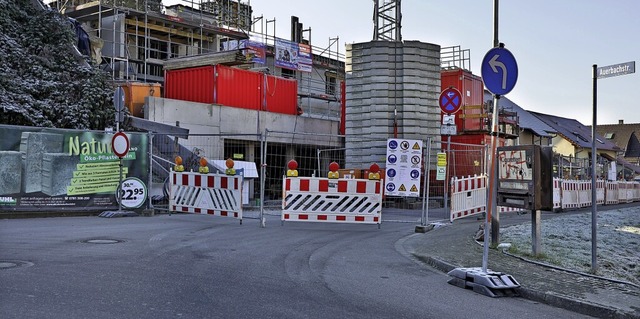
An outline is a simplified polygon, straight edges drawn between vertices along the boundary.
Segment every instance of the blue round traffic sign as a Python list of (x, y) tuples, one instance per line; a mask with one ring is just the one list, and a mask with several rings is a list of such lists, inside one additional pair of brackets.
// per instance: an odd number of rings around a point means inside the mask
[(396, 191), (395, 190), (395, 184), (393, 183), (388, 183), (386, 186), (386, 190), (390, 192)]
[(390, 155), (389, 155), (387, 159), (388, 163), (394, 164), (396, 163), (397, 159), (396, 155), (392, 154)]
[(496, 47), (487, 52), (483, 59), (481, 67), (481, 74), (485, 87), (492, 93), (498, 95), (504, 95), (510, 92), (514, 87), (517, 81), (518, 75), (518, 68), (516, 60), (509, 50), (501, 47)]
[(398, 146), (398, 144), (396, 140), (390, 140), (388, 144), (389, 148), (392, 149), (396, 149)]
[(395, 177), (396, 175), (396, 171), (395, 169), (391, 169), (391, 168), (387, 170), (387, 176), (391, 177)]
[(415, 169), (410, 172), (410, 175), (412, 179), (416, 179), (419, 178), (420, 174), (420, 171)]
[(442, 90), (442, 92), (439, 98), (439, 105), (443, 113), (449, 114), (456, 113), (460, 108), (462, 104), (462, 98), (461, 93), (456, 89), (452, 87)]

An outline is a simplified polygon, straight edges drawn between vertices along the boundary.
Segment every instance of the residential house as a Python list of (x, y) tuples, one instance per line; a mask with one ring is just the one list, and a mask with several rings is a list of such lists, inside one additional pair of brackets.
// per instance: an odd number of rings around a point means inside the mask
[[(521, 145), (532, 145), (530, 144), (546, 146), (551, 145), (554, 135), (556, 131), (546, 123), (522, 108), (514, 102), (503, 96), (499, 100), (499, 109), (510, 112), (515, 112), (519, 121), (519, 125), (518, 140), (516, 144)], [(484, 95), (484, 101), (492, 101), (493, 97), (491, 93), (485, 90)]]
[[(555, 162), (556, 170), (557, 175), (565, 178), (588, 179), (591, 175), (591, 163), (592, 137), (591, 129), (574, 119), (565, 118), (552, 115), (544, 114), (530, 111), (530, 113), (550, 126), (557, 133), (552, 139), (553, 152), (560, 155)], [(609, 172), (617, 166), (611, 162), (615, 163), (621, 149), (608, 139), (596, 134), (596, 139), (597, 161), (598, 165), (596, 174), (601, 178), (610, 177)]]
[(625, 124), (623, 120), (619, 120), (618, 124), (597, 125), (596, 130), (597, 133), (606, 139), (616, 144), (621, 150), (622, 154), (618, 158), (618, 162), (623, 163), (625, 168), (626, 168), (622, 177), (625, 179), (631, 179), (635, 176), (640, 174), (640, 123), (633, 123)]

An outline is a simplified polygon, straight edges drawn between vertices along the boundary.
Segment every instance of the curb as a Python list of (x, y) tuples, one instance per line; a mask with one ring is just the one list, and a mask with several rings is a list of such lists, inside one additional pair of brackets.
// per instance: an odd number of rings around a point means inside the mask
[[(522, 287), (515, 288), (520, 297), (529, 300), (546, 304), (554, 307), (561, 308), (580, 314), (603, 318), (624, 319), (640, 319), (640, 315), (623, 311), (592, 303), (587, 303), (583, 301), (556, 294), (552, 292), (544, 292)], [(457, 267), (445, 261), (429, 256), (414, 254), (411, 255), (421, 262), (430, 266), (446, 274)]]

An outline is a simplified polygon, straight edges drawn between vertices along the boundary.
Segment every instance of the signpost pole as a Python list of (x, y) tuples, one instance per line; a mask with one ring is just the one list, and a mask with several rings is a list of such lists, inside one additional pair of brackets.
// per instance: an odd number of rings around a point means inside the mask
[(596, 127), (597, 125), (597, 82), (598, 78), (604, 78), (635, 73), (635, 61), (627, 62), (598, 68), (597, 64), (593, 64), (592, 68), (593, 84), (593, 102), (591, 154), (591, 184), (592, 190), (591, 194), (592, 198), (592, 225), (591, 229), (592, 235), (592, 253), (591, 270), (594, 274), (597, 270), (597, 197), (596, 187), (597, 167)]
[(596, 136), (597, 114), (597, 64), (593, 64), (593, 102), (592, 133), (591, 158), (592, 166), (591, 164), (592, 200), (592, 217), (591, 215), (592, 225), (591, 229), (592, 235), (592, 252), (591, 269), (592, 273), (595, 273), (597, 269), (597, 254), (596, 256), (597, 248), (597, 215), (596, 192), (596, 175), (597, 157)]
[(119, 159), (119, 184), (117, 184), (121, 187), (118, 187), (118, 212), (121, 212), (122, 210), (122, 184), (123, 178), (122, 180), (123, 172), (123, 160), (121, 156)]

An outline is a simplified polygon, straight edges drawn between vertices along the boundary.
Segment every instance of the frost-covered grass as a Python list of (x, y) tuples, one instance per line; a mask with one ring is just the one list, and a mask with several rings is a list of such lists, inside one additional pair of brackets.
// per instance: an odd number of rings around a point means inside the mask
[[(591, 212), (556, 217), (541, 221), (541, 239), (542, 253), (538, 256), (532, 256), (531, 243), (531, 222), (501, 229), (501, 243), (511, 243), (510, 253), (573, 270), (590, 273), (592, 256), (591, 229), (592, 225)], [(640, 285), (640, 208), (626, 208), (617, 210), (597, 212), (597, 270), (596, 275), (626, 281)]]

